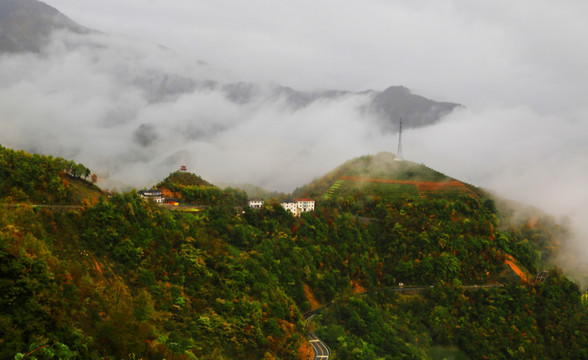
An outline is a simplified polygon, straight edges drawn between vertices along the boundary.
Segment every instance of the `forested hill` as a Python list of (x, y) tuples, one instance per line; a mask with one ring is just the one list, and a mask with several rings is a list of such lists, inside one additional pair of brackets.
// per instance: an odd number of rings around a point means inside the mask
[[(455, 356), (477, 359), (580, 359), (588, 357), (588, 314), (577, 286), (549, 263), (564, 237), (566, 231), (548, 217), (506, 223), (490, 198), (469, 194), (403, 195), (395, 198), (347, 196), (340, 199), (317, 199), (317, 210), (295, 219), (279, 205), (271, 203), (259, 210), (236, 210), (234, 204), (221, 202), (197, 213), (173, 212), (141, 199), (135, 192), (116, 194), (71, 210), (0, 205), (0, 358), (5, 359), (217, 359), (311, 359), (311, 352), (302, 313), (323, 304), (332, 304), (310, 322), (315, 332), (331, 347), (335, 359), (432, 359)], [(426, 291), (410, 294), (393, 293), (399, 282), (426, 287)], [(3, 187), (17, 175), (17, 167), (0, 172)], [(473, 290), (463, 284), (501, 284), (505, 287)], [(549, 269), (545, 282), (535, 282), (532, 276), (541, 269)], [(34, 186), (19, 188), (30, 198), (41, 196)], [(36, 184), (36, 172), (21, 181)], [(529, 277), (516, 276), (511, 264)], [(360, 173), (353, 176), (383, 178)]]
[(0, 201), (13, 203), (20, 202), (30, 202), (38, 204), (79, 204), (84, 200), (94, 201), (104, 195), (100, 189), (92, 184), (98, 177), (82, 164), (78, 164), (72, 161), (57, 157), (30, 154), (23, 151), (17, 151), (0, 146)]
[(381, 199), (392, 200), (404, 197), (434, 196), (439, 195), (446, 197), (461, 195), (479, 196), (482, 191), (423, 165), (396, 158), (393, 153), (382, 152), (375, 155), (368, 155), (350, 160), (313, 182), (294, 191), (294, 195), (298, 197), (305, 197), (340, 200), (351, 199), (358, 200)]
[(187, 172), (177, 171), (172, 173), (165, 179), (155, 186), (167, 197), (180, 199), (183, 203), (209, 206), (227, 206), (242, 207), (247, 205), (247, 193), (241, 190), (230, 188), (222, 189), (212, 184), (195, 174)]

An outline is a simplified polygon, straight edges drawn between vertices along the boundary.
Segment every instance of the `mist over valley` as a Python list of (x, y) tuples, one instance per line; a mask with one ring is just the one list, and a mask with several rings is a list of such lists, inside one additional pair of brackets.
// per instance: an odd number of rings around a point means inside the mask
[(587, 73), (588, 52), (582, 45), (588, 37), (587, 4), (524, 0), (520, 2), (420, 1), (222, 1), (0, 0), (0, 358), (265, 360), (438, 358), (539, 359), (588, 359), (588, 210)]
[[(533, 6), (535, 18), (513, 25), (523, 11), (517, 7), (506, 17), (499, 16), (500, 4), (484, 18), (480, 14), (488, 9), (464, 6), (462, 12), (440, 5), (422, 8), (420, 16), (429, 19), (432, 26), (419, 28), (425, 34), (453, 35), (453, 42), (443, 40), (444, 50), (435, 54), (408, 51), (410, 42), (387, 42), (395, 52), (385, 52), (367, 39), (377, 59), (391, 59), (386, 65), (371, 59), (362, 64), (354, 56), (370, 52), (332, 49), (330, 64), (323, 55), (315, 57), (315, 69), (306, 60), (296, 64), (305, 54), (286, 56), (281, 52), (293, 36), (268, 37), (265, 49), (275, 49), (281, 61), (260, 60), (269, 72), (262, 71), (251, 61), (259, 44), (251, 43), (252, 54), (243, 52), (238, 61), (231, 49), (243, 51), (241, 46), (213, 31), (220, 52), (216, 54), (202, 37), (198, 25), (209, 24), (197, 14), (196, 29), (179, 15), (177, 24), (166, 22), (176, 14), (173, 6), (167, 7), (153, 20), (160, 32), (149, 32), (145, 21), (140, 23), (122, 10), (125, 21), (104, 21), (99, 18), (106, 6), (95, 7), (92, 17), (67, 1), (50, 2), (57, 10), (39, 1), (3, 1), (0, 21), (0, 118), (3, 128), (0, 141), (4, 146), (70, 158), (82, 162), (98, 173), (100, 186), (121, 189), (149, 187), (182, 165), (214, 183), (250, 183), (272, 190), (291, 192), (355, 156), (396, 150), (398, 120), (404, 118), (404, 156), (467, 182), (571, 220), (577, 230), (577, 242), (583, 249), (588, 196), (581, 180), (586, 177), (585, 106), (579, 99), (586, 75), (578, 65), (585, 56), (557, 39), (566, 38), (571, 30), (564, 26), (546, 40), (559, 46), (562, 57), (555, 58), (532, 42), (543, 33), (531, 33), (539, 21), (555, 22), (574, 10), (567, 6), (551, 16), (545, 15), (546, 2)], [(393, 4), (398, 16), (413, 20), (420, 11)], [(375, 16), (377, 26), (383, 33), (394, 34), (395, 25)], [(475, 46), (466, 51), (464, 46), (475, 39), (484, 39), (487, 51)], [(342, 32), (352, 47), (363, 39), (361, 35)], [(516, 35), (505, 40), (496, 29), (500, 24)], [(468, 33), (466, 15), (481, 21)], [(439, 33), (439, 23), (448, 19), (459, 19)], [(246, 13), (252, 27), (261, 14)], [(574, 37), (585, 35), (586, 27), (577, 27)], [(218, 7), (202, 8), (219, 17)], [(370, 14), (380, 8), (371, 4), (364, 9)], [(509, 57), (499, 55), (521, 44)], [(281, 65), (292, 70), (279, 73), (275, 66)], [(273, 22), (282, 36), (288, 30)], [(146, 9), (133, 9), (146, 16), (152, 14)], [(201, 40), (185, 47), (187, 39)], [(341, 29), (340, 23), (331, 23), (333, 30)], [(248, 32), (242, 45), (253, 39)], [(180, 38), (177, 26), (185, 26)], [(362, 25), (366, 19), (360, 16), (356, 20)], [(317, 15), (327, 10), (318, 6)], [(284, 46), (270, 46), (280, 40)], [(315, 76), (322, 71), (328, 77)]]

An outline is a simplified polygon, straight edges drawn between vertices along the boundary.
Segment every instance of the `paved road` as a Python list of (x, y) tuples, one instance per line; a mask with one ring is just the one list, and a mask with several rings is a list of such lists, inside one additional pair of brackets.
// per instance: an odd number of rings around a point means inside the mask
[[(313, 360), (328, 360), (331, 353), (329, 347), (313, 333), (310, 333), (308, 339), (311, 344), (315, 355)], [(396, 292), (415, 293), (421, 293), (433, 287), (433, 286), (426, 287), (417, 286), (413, 287), (400, 287), (386, 288), (385, 290)], [(333, 304), (335, 302), (333, 301), (316, 309), (306, 313), (303, 315), (306, 321), (306, 325), (308, 329), (308, 323), (314, 316), (322, 311), (327, 307)], [(469, 290), (475, 290), (493, 288), (500, 288), (505, 286), (502, 284), (485, 284), (483, 285), (464, 285), (463, 288)], [(356, 296), (361, 295), (367, 295), (374, 292), (379, 292), (383, 290), (370, 291), (354, 295)]]
[(314, 360), (325, 359), (329, 359), (330, 355), (330, 350), (325, 343), (324, 343), (313, 333), (312, 332), (309, 336), (309, 340), (314, 351), (315, 357), (314, 355)]
[[(314, 352), (314, 356), (313, 360), (328, 360), (330, 357), (330, 350), (327, 345), (318, 338), (314, 333), (310, 333), (308, 339), (312, 347)], [(325, 307), (320, 308), (315, 310), (308, 313), (304, 314), (306, 321), (306, 325), (308, 329), (308, 322), (317, 314), (317, 310), (321, 310)]]

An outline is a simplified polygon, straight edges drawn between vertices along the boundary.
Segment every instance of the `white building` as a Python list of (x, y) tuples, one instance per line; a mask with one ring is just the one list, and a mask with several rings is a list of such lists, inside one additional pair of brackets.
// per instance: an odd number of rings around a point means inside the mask
[(300, 213), (314, 211), (315, 207), (315, 201), (311, 199), (297, 199), (295, 200)]
[(150, 189), (152, 190), (147, 190), (139, 191), (138, 193), (143, 199), (155, 201), (157, 203), (163, 203), (164, 199), (162, 195), (162, 192), (156, 189)]
[(295, 216), (299, 216), (299, 214), (297, 204), (295, 201), (284, 201), (286, 202), (282, 202), (281, 205), (285, 210), (289, 211)]
[(264, 201), (263, 199), (249, 199), (249, 207), (253, 209), (259, 209), (263, 207)]
[(297, 200), (283, 202), (281, 203), (282, 207), (293, 214), (293, 216), (299, 217), (304, 212), (314, 211), (315, 207), (315, 201), (311, 199), (295, 199)]

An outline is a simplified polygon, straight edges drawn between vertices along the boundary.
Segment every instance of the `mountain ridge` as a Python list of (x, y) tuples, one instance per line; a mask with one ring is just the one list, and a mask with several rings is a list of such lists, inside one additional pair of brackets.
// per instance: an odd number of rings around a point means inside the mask
[[(382, 91), (371, 90), (357, 91), (338, 90), (334, 89), (311, 91), (300, 91), (284, 85), (263, 85), (247, 82), (220, 82), (210, 79), (197, 79), (179, 74), (173, 74), (168, 71), (152, 71), (148, 73), (135, 75), (126, 80), (143, 90), (144, 98), (151, 103), (168, 102), (186, 94), (216, 90), (221, 91), (230, 102), (240, 105), (262, 102), (272, 103), (282, 101), (293, 111), (304, 109), (320, 101), (340, 100), (350, 95), (367, 96), (366, 101), (358, 107), (358, 112), (377, 117), (383, 131), (390, 132), (397, 131), (399, 122), (402, 117), (405, 128), (413, 128), (434, 124), (455, 109), (462, 107), (459, 103), (439, 102), (414, 94), (406, 86), (391, 86)], [(48, 42), (52, 31), (64, 30), (83, 35), (95, 32), (76, 23), (51, 6), (36, 0), (1, 0), (0, 5), (0, 53), (12, 54), (26, 52), (41, 52)]]
[(87, 33), (91, 30), (79, 25), (56, 9), (42, 2), (35, 0), (2, 0), (0, 3), (0, 53), (5, 52), (12, 53), (25, 51), (36, 52), (40, 52), (48, 40), (49, 36), (53, 31), (65, 29), (77, 33)]

